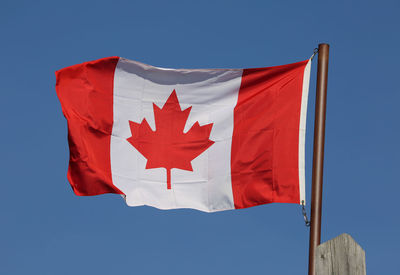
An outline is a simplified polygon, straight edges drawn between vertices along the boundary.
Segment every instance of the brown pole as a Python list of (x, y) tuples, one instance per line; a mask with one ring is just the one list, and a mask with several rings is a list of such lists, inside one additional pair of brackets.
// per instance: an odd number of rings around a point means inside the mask
[(324, 147), (325, 131), (326, 105), (328, 68), (329, 54), (329, 44), (319, 44), (318, 49), (318, 64), (316, 90), (315, 114), (313, 156), (312, 188), (310, 227), (309, 256), (309, 275), (315, 275), (315, 252), (317, 247), (320, 243), (321, 237), (321, 218), (322, 200), (323, 178)]

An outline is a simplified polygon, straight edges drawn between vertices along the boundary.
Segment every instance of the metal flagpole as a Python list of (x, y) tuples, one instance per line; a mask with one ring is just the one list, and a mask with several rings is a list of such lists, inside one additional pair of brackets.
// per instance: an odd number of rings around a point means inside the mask
[(315, 252), (317, 247), (320, 243), (321, 237), (321, 218), (322, 198), (323, 176), (324, 149), (325, 129), (326, 107), (327, 85), (329, 54), (329, 44), (319, 44), (318, 49), (318, 64), (316, 90), (315, 113), (314, 135), (313, 156), (312, 187), (311, 209), (310, 224), (309, 256), (309, 275), (315, 275)]

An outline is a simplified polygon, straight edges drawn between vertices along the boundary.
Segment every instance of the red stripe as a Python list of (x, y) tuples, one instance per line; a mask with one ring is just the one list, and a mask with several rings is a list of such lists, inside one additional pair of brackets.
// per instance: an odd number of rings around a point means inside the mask
[(106, 193), (114, 193), (123, 194), (120, 190), (113, 185), (111, 176), (110, 153), (110, 144), (113, 122), (113, 90), (114, 72), (119, 59), (118, 57), (110, 57), (80, 64), (65, 68), (56, 72), (56, 90), (61, 103), (63, 112), (68, 122), (68, 136), (70, 151), (70, 157), (68, 173), (67, 177), (76, 195), (96, 195)]
[(231, 171), (232, 185), (235, 208), (244, 208), (274, 202), (299, 203), (299, 180), (298, 157), (299, 128), (303, 77), (306, 61), (286, 65), (266, 68), (250, 69), (244, 69), (237, 104), (234, 110), (234, 124), (231, 161)]

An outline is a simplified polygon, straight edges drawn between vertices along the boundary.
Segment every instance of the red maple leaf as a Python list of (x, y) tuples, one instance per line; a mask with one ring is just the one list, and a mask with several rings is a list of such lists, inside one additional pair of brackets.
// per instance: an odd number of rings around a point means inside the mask
[(191, 161), (211, 146), (214, 142), (209, 137), (213, 124), (211, 123), (201, 127), (197, 121), (186, 134), (183, 131), (191, 109), (190, 107), (182, 111), (175, 90), (173, 91), (161, 109), (153, 103), (154, 114), (156, 127), (154, 132), (144, 118), (140, 124), (129, 120), (132, 136), (126, 140), (139, 151), (147, 160), (146, 169), (158, 168), (162, 167), (167, 169), (167, 189), (171, 189), (171, 169), (175, 168), (189, 171), (193, 171)]

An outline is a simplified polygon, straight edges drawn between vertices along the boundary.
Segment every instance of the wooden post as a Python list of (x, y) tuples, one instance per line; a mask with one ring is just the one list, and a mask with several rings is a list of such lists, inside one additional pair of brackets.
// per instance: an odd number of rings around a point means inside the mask
[(355, 242), (355, 240), (349, 235), (345, 233), (318, 246), (316, 250), (315, 269), (315, 275), (366, 275), (365, 251)]

